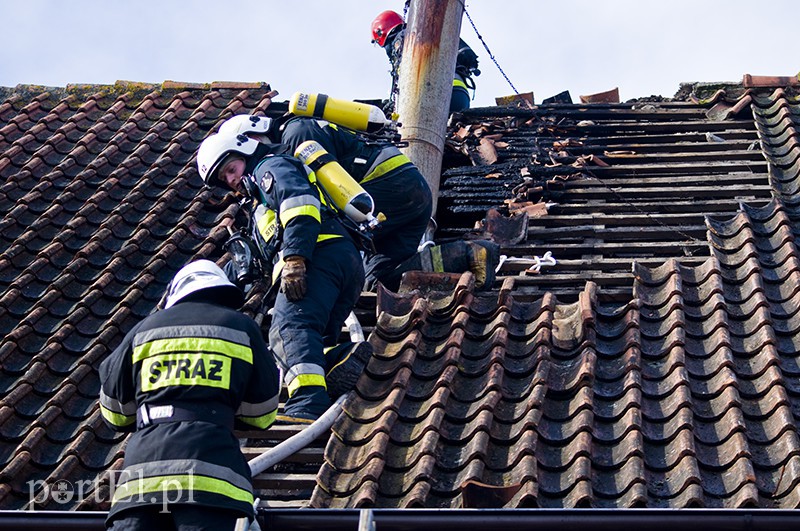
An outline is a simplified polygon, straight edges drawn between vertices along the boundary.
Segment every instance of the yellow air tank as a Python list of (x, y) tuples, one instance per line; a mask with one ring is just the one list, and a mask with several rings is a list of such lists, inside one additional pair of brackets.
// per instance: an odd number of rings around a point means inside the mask
[(326, 150), (317, 141), (306, 141), (297, 148), (294, 154), (302, 163), (308, 166), (315, 172), (317, 181), (325, 190), (336, 207), (357, 224), (365, 224), (370, 228), (376, 226), (379, 221), (373, 214), (374, 210), (374, 202), (372, 198)]
[(369, 104), (331, 98), (324, 94), (312, 94), (297, 92), (291, 97), (288, 110), (294, 115), (319, 118), (357, 131), (373, 133), (378, 131), (391, 122), (378, 107)]

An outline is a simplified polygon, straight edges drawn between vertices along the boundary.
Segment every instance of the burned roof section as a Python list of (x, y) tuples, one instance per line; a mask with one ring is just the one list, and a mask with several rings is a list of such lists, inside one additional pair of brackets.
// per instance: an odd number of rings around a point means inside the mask
[[(502, 274), (524, 273), (517, 281), (517, 290), (535, 299), (550, 291), (566, 301), (574, 301), (588, 279), (601, 287), (603, 299), (629, 300), (632, 286), (631, 260), (656, 265), (671, 257), (680, 257), (685, 264), (700, 263), (711, 254), (706, 240), (705, 215), (724, 218), (736, 214), (741, 204), (764, 205), (775, 195), (794, 194), (793, 181), (781, 168), (793, 168), (790, 135), (792, 97), (781, 90), (756, 93), (740, 89), (730, 95), (720, 90), (690, 101), (634, 102), (611, 104), (552, 104), (533, 107), (472, 109), (454, 120), (439, 204), (441, 237), (464, 235), (489, 209), (501, 204), (504, 215), (527, 215), (528, 233), (524, 243), (506, 246)], [(558, 260), (558, 267), (540, 269), (541, 274), (526, 270), (548, 251)]]

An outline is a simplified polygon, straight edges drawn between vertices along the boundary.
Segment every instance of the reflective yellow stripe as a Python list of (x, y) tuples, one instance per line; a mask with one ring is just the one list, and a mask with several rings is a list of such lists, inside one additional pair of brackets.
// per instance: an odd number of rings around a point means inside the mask
[(206, 476), (190, 475), (168, 475), (132, 480), (121, 485), (115, 490), (112, 500), (112, 505), (126, 498), (135, 497), (137, 500), (147, 493), (160, 492), (164, 494), (174, 491), (190, 493), (196, 491), (200, 491), (217, 494), (245, 503), (252, 505), (254, 501), (252, 493), (222, 480)]
[(225, 356), (212, 354), (192, 354), (184, 353), (154, 356), (144, 360), (140, 374), (141, 389), (146, 392), (170, 386), (184, 385), (189, 386), (194, 385), (226, 389), (230, 389), (231, 359)]
[(183, 337), (181, 338), (174, 338), (160, 339), (147, 342), (134, 348), (133, 353), (133, 364), (149, 357), (165, 353), (184, 352), (204, 352), (222, 354), (231, 358), (239, 359), (252, 365), (252, 350), (247, 346), (220, 339), (197, 337)]
[(281, 272), (285, 264), (285, 260), (281, 257), (274, 265), (272, 271), (272, 284), (275, 284), (280, 277)]
[(104, 407), (112, 413), (117, 413), (126, 416), (135, 415), (137, 408), (135, 400), (132, 400), (124, 403), (117, 400), (106, 394), (105, 390), (101, 387), (100, 391), (99, 402), (100, 406)]
[(431, 255), (432, 267), (434, 272), (444, 272), (443, 260), (441, 250), (441, 246), (434, 246), (430, 248)]
[(325, 378), (324, 376), (315, 374), (300, 374), (292, 380), (287, 387), (289, 396), (292, 396), (300, 387), (313, 386), (321, 386), (327, 388)]
[(257, 417), (246, 417), (238, 416), (237, 418), (243, 422), (249, 425), (256, 427), (260, 429), (264, 429), (268, 427), (273, 424), (276, 418), (277, 410), (264, 415)]
[(326, 241), (332, 239), (341, 238), (344, 236), (333, 234), (320, 234), (317, 239), (318, 244), (320, 242)]
[(303, 215), (310, 216), (320, 222), (321, 218), (319, 209), (313, 205), (305, 205), (289, 208), (280, 214), (280, 221), (284, 227), (294, 218)]
[(274, 236), (277, 231), (277, 216), (275, 210), (267, 210), (264, 215), (257, 220), (257, 225), (259, 233), (262, 235), (267, 242)]
[(412, 163), (407, 156), (401, 154), (393, 157), (380, 164), (365, 178), (360, 182), (364, 183), (382, 176), (390, 171), (403, 165)]
[(100, 408), (102, 416), (112, 425), (122, 427), (130, 425), (135, 421), (136, 416), (130, 416), (119, 413), (117, 413), (106, 408), (101, 404)]
[(467, 85), (461, 80), (457, 78), (456, 77), (453, 81), (453, 87), (458, 87), (462, 88), (467, 89)]

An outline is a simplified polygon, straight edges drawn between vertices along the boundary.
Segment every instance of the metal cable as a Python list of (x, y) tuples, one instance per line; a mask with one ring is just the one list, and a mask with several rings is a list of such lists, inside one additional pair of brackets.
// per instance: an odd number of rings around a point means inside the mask
[(484, 39), (477, 29), (475, 24), (467, 10), (465, 0), (460, 0), (464, 8), (464, 13), (472, 26), (472, 27), (480, 41), (483, 45), (489, 55), (489, 56), (505, 79), (517, 95), (520, 94), (516, 88), (504, 71), (491, 51), (488, 46)]
[[(511, 87), (515, 94), (519, 94), (519, 92), (506, 74), (489, 48), (487, 44), (477, 28), (466, 8), (465, 0), (459, 0), (464, 8), (464, 14), (465, 14), (477, 36), (487, 52), (490, 58), (494, 63), (502, 75)], [(410, 6), (411, 0), (406, 0), (403, 15), (403, 20), (407, 23), (407, 14)]]

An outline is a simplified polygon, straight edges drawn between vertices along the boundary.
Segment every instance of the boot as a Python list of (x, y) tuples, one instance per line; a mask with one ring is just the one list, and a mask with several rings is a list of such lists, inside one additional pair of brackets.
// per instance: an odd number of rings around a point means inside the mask
[(467, 257), (469, 265), (469, 269), (475, 277), (476, 285), (476, 289), (490, 289), (495, 279), (495, 270), (499, 261), (499, 245), (489, 240), (476, 240), (467, 242)]
[(331, 406), (331, 401), (324, 387), (320, 386), (304, 386), (297, 389), (295, 392), (286, 402), (282, 413), (276, 416), (276, 424), (282, 425), (291, 424), (311, 424), (323, 414)]
[(355, 388), (356, 384), (373, 352), (372, 345), (368, 342), (363, 342), (340, 345), (326, 352), (327, 365), (332, 366), (326, 375), (326, 384), (329, 397), (333, 401)]
[(443, 272), (460, 273), (470, 270), (476, 278), (476, 289), (486, 289), (491, 287), (495, 277), (495, 270), (499, 261), (499, 245), (489, 240), (479, 240), (469, 241), (459, 240), (426, 247), (398, 266), (395, 270), (398, 279), (397, 284), (402, 273), (408, 271)]

